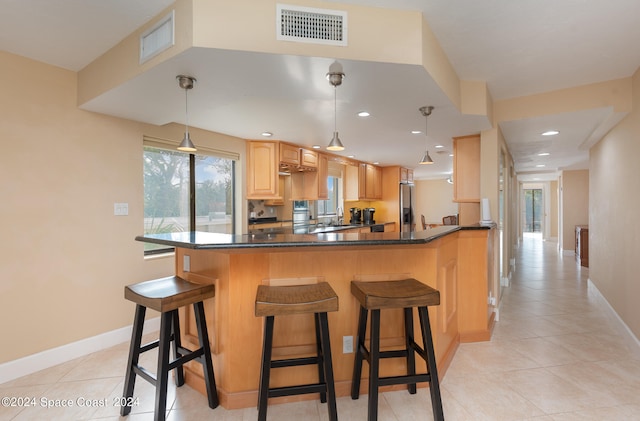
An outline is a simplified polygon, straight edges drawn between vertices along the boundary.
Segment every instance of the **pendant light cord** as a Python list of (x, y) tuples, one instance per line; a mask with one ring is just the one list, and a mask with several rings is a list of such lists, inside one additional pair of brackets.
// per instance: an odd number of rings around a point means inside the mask
[(425, 151), (429, 150), (428, 149), (428, 115), (426, 115), (425, 118)]
[(334, 84), (334, 132), (338, 131), (337, 130), (337, 88)]
[(189, 134), (188, 133), (188, 125), (189, 121), (188, 112), (188, 89), (185, 88), (185, 113), (186, 117), (185, 121), (185, 133)]

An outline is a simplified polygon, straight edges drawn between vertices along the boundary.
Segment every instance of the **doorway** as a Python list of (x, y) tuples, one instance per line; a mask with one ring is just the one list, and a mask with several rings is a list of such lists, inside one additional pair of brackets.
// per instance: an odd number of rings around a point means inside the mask
[(524, 188), (523, 191), (524, 201), (523, 212), (524, 214), (522, 231), (526, 233), (542, 233), (542, 222), (544, 214), (543, 191), (541, 188)]

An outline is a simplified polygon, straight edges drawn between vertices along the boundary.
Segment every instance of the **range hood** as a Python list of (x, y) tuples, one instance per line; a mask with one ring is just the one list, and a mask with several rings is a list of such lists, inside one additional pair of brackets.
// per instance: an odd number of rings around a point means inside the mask
[(280, 162), (279, 167), (279, 172), (281, 173), (292, 174), (300, 172), (317, 172), (317, 168), (298, 164), (292, 164), (284, 162)]

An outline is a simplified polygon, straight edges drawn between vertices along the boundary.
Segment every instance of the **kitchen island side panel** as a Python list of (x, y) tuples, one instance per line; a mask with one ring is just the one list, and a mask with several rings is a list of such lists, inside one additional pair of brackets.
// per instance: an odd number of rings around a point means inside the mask
[[(339, 298), (339, 312), (328, 313), (337, 395), (349, 396), (354, 353), (342, 353), (343, 336), (355, 336), (359, 306), (350, 291), (350, 280), (357, 279), (373, 280), (405, 275), (413, 277), (439, 290), (441, 295), (441, 305), (429, 309), (440, 378), (446, 372), (465, 329), (473, 329), (471, 336), (475, 337), (476, 324), (460, 321), (461, 317), (474, 318), (473, 314), (486, 313), (486, 297), (481, 297), (482, 289), (468, 287), (479, 282), (486, 284), (487, 276), (479, 262), (487, 260), (486, 249), (477, 245), (486, 244), (488, 230), (478, 230), (469, 238), (460, 238), (461, 232), (453, 232), (426, 244), (360, 246), (284, 247), (240, 249), (195, 249), (177, 247), (176, 252), (176, 272), (180, 277), (198, 275), (217, 280), (215, 312), (206, 313), (211, 337), (215, 338), (214, 365), (221, 403), (226, 409), (249, 407), (256, 405), (259, 378), (263, 319), (254, 316), (255, 294), (258, 286), (266, 279), (319, 277), (331, 284)], [(313, 317), (304, 315), (276, 317), (277, 348), (274, 353), (284, 357), (303, 355), (313, 349)], [(383, 310), (382, 347), (392, 348), (403, 344), (402, 311)], [(273, 370), (271, 386), (317, 381), (317, 368), (309, 366)], [(405, 368), (404, 359), (387, 359), (381, 367), (381, 375), (401, 374)], [(195, 364), (187, 377), (188, 383), (203, 393), (204, 389), (199, 365)], [(271, 403), (308, 399), (315, 399), (314, 395), (274, 398)], [(189, 255), (190, 273), (183, 272), (184, 255)], [(479, 325), (487, 327), (486, 317), (480, 317)], [(419, 338), (419, 325), (416, 315), (414, 324)], [(464, 312), (461, 307), (479, 300)], [(424, 364), (419, 364), (419, 369), (424, 369)]]

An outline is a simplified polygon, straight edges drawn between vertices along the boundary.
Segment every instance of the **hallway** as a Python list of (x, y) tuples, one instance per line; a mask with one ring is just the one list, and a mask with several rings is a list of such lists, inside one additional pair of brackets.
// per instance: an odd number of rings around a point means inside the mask
[[(539, 421), (640, 420), (640, 347), (596, 293), (588, 287), (589, 269), (578, 267), (572, 256), (559, 256), (556, 243), (542, 242), (539, 236), (526, 236), (518, 251), (511, 285), (504, 290), (499, 319), (490, 342), (462, 344), (442, 382), (442, 396), (446, 420), (535, 420)], [(0, 407), (0, 420), (118, 420), (118, 408), (113, 407), (112, 400), (121, 394), (123, 377), (128, 344), (122, 344), (1, 385), (0, 394), (6, 396), (54, 399), (107, 399), (107, 407), (44, 408), (39, 404), (30, 408)], [(255, 407), (238, 410), (209, 409), (203, 396), (186, 386), (177, 390), (171, 386), (168, 399), (169, 420), (256, 420), (257, 414)], [(431, 420), (429, 396), (424, 387), (414, 396), (403, 391), (385, 392), (380, 399), (379, 420), (384, 421)], [(269, 420), (327, 420), (326, 405), (313, 401), (269, 406)], [(153, 390), (145, 381), (139, 381), (134, 394), (140, 398), (140, 404), (126, 420), (153, 420)], [(338, 416), (342, 421), (366, 419), (366, 394), (358, 400), (342, 397), (338, 401)]]
[(456, 405), (445, 405), (447, 420), (522, 420), (526, 419), (563, 421), (574, 420), (623, 420), (640, 419), (640, 347), (602, 299), (588, 285), (589, 270), (576, 265), (573, 256), (560, 256), (555, 242), (543, 242), (539, 234), (526, 234), (523, 242), (516, 252), (516, 263), (510, 286), (504, 289), (500, 315), (490, 342), (461, 345), (443, 383), (447, 393), (445, 400)]

